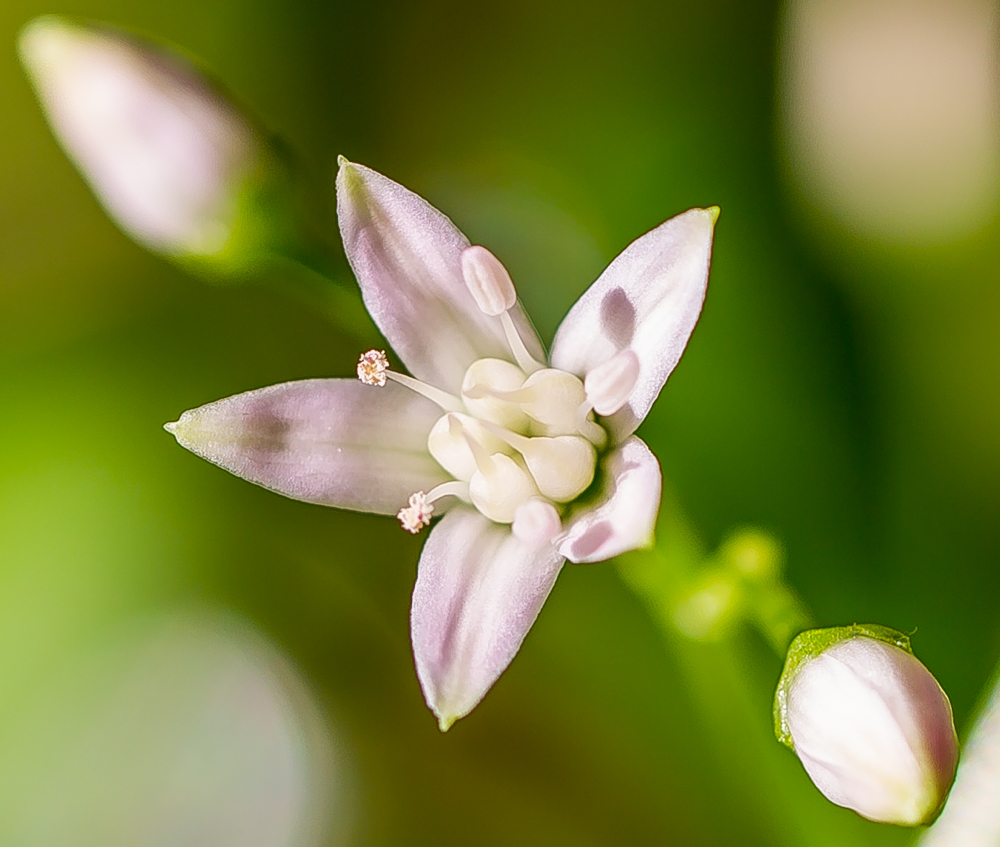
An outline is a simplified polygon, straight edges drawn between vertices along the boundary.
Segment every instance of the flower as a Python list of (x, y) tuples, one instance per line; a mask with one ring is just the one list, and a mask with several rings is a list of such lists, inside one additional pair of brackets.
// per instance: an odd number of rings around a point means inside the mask
[(21, 57), (55, 135), (111, 217), (128, 235), (151, 251), (214, 270), (231, 271), (257, 260), (256, 248), (275, 230), (277, 184), (281, 177), (272, 152), (260, 132), (204, 74), (179, 52), (111, 26), (86, 24), (48, 15), (26, 25), (18, 42)]
[(635, 432), (678, 360), (698, 318), (706, 291), (715, 209), (695, 209), (671, 219), (629, 246), (574, 305), (557, 332), (549, 359), (520, 306), (508, 271), (487, 249), (471, 245), (451, 221), (418, 196), (372, 170), (342, 159), (337, 181), (339, 221), (345, 249), (369, 312), (412, 375), (393, 371), (383, 350), (368, 351), (358, 361), (359, 380), (319, 379), (287, 383), (231, 397), (188, 412), (167, 427), (184, 447), (248, 480), (299, 500), (397, 516), (405, 530), (417, 532), (441, 514), (422, 551), (412, 603), (411, 634), (418, 675), (427, 701), (444, 730), (478, 703), (519, 649), (565, 562), (597, 562), (650, 543), (661, 490), (659, 463)]
[(775, 705), (775, 725), (778, 738), (794, 750), (814, 784), (828, 799), (874, 821), (910, 826), (928, 823), (936, 816), (954, 780), (958, 755), (958, 745), (949, 698), (925, 666), (911, 654), (908, 636), (873, 624), (802, 632), (792, 644), (778, 688)]

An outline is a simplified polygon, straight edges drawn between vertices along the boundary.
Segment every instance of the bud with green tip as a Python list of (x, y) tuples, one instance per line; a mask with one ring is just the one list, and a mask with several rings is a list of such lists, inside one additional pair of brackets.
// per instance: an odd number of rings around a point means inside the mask
[(911, 653), (908, 636), (878, 625), (856, 625), (848, 627), (814, 630), (800, 634), (791, 645), (775, 699), (775, 730), (779, 740), (795, 751), (813, 782), (828, 799), (874, 821), (910, 826), (928, 823), (937, 815), (954, 779), (958, 755), (958, 744), (949, 700), (933, 676)]
[(194, 63), (176, 51), (116, 28), (46, 15), (29, 23), (20, 34), (20, 55), (54, 133), (111, 218), (133, 239), (151, 251), (210, 272), (226, 274), (242, 272), (257, 264), (288, 228), (285, 173), (264, 135)]

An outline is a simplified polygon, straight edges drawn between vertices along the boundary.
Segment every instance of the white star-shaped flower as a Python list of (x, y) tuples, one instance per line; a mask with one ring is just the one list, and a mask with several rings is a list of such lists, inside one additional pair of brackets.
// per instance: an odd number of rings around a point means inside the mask
[(416, 533), (439, 515), (421, 554), (412, 605), (411, 632), (418, 674), (427, 701), (444, 730), (472, 709), (513, 659), (565, 562), (596, 562), (651, 543), (661, 490), (661, 473), (654, 455), (634, 433), (678, 361), (699, 316), (706, 289), (716, 209), (693, 209), (668, 221), (628, 246), (574, 305), (559, 328), (549, 357), (518, 303), (513, 283), (500, 261), (483, 247), (472, 246), (450, 220), (415, 194), (368, 168), (342, 160), (337, 182), (339, 220), (345, 248), (369, 312), (410, 373), (393, 372), (382, 350), (362, 354), (356, 380), (318, 379), (286, 383), (232, 397), (186, 412), (168, 428), (186, 448), (245, 479), (299, 500), (399, 517), (404, 529)]

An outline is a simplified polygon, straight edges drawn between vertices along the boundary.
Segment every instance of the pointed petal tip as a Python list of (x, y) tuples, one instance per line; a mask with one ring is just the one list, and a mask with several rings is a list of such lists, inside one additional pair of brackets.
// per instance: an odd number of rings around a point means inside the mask
[(352, 162), (340, 154), (338, 160), (338, 170), (336, 181), (338, 196), (345, 194), (352, 198), (357, 204), (362, 205), (362, 199), (366, 193), (365, 179), (363, 174), (364, 168), (356, 163)]
[(68, 39), (72, 38), (75, 28), (69, 20), (57, 15), (43, 15), (28, 21), (21, 29), (17, 38), (17, 47), (19, 59), (24, 67), (33, 74), (50, 61), (56, 59)]
[(163, 429), (176, 437), (176, 429), (180, 421), (174, 421), (172, 422), (168, 422), (163, 425)]
[(710, 206), (712, 207), (707, 207), (702, 210), (704, 212), (711, 218), (711, 222), (714, 227), (721, 213), (721, 208), (718, 206)]
[(443, 733), (447, 732), (459, 717), (456, 715), (448, 715), (446, 716), (438, 715), (438, 722), (439, 730)]

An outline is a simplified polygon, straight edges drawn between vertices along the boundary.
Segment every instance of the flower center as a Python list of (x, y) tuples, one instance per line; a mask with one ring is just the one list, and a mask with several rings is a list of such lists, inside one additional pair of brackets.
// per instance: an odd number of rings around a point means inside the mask
[(499, 523), (513, 523), (518, 508), (531, 498), (541, 497), (555, 505), (575, 500), (591, 483), (596, 469), (597, 451), (591, 437), (601, 445), (605, 432), (590, 417), (583, 384), (576, 376), (553, 369), (541, 369), (529, 376), (512, 363), (497, 359), (481, 359), (473, 363), (466, 373), (461, 394), (465, 412), (448, 412), (437, 421), (428, 438), (428, 451), (455, 479), (469, 483), (469, 501), (487, 517)]
[(403, 528), (415, 534), (430, 523), (435, 499), (452, 495), (475, 506), (484, 516), (498, 523), (526, 523), (520, 534), (536, 538), (540, 533), (538, 525), (558, 530), (558, 505), (572, 501), (590, 485), (596, 472), (597, 449), (605, 444), (606, 432), (592, 418), (593, 403), (587, 398), (583, 382), (576, 376), (553, 368), (539, 368), (529, 376), (516, 365), (501, 359), (483, 358), (472, 363), (463, 379), (461, 395), (457, 397), (390, 369), (383, 351), (368, 351), (359, 360), (358, 375), (365, 384), (381, 386), (390, 378), (435, 401), (445, 412), (428, 433), (428, 451), (454, 479), (428, 492), (416, 492), (398, 516)]
[(469, 247), (462, 256), (462, 271), (467, 287), (484, 315), (499, 318), (512, 360), (487, 358), (474, 361), (465, 373), (459, 397), (390, 369), (384, 351), (371, 350), (361, 356), (357, 371), (362, 383), (381, 387), (389, 378), (427, 397), (445, 411), (432, 428), (427, 441), (429, 453), (454, 479), (427, 492), (416, 492), (397, 516), (405, 530), (415, 533), (430, 523), (435, 499), (452, 495), (471, 504), (494, 523), (511, 524), (514, 534), (527, 543), (538, 544), (551, 540), (560, 530), (559, 508), (580, 496), (590, 486), (595, 474), (599, 450), (607, 443), (607, 434), (593, 414), (611, 415), (623, 405), (637, 381), (639, 362), (633, 351), (625, 350), (588, 374), (585, 382), (573, 374), (545, 366), (532, 358), (509, 313), (517, 301), (513, 285), (501, 263), (483, 247)]

